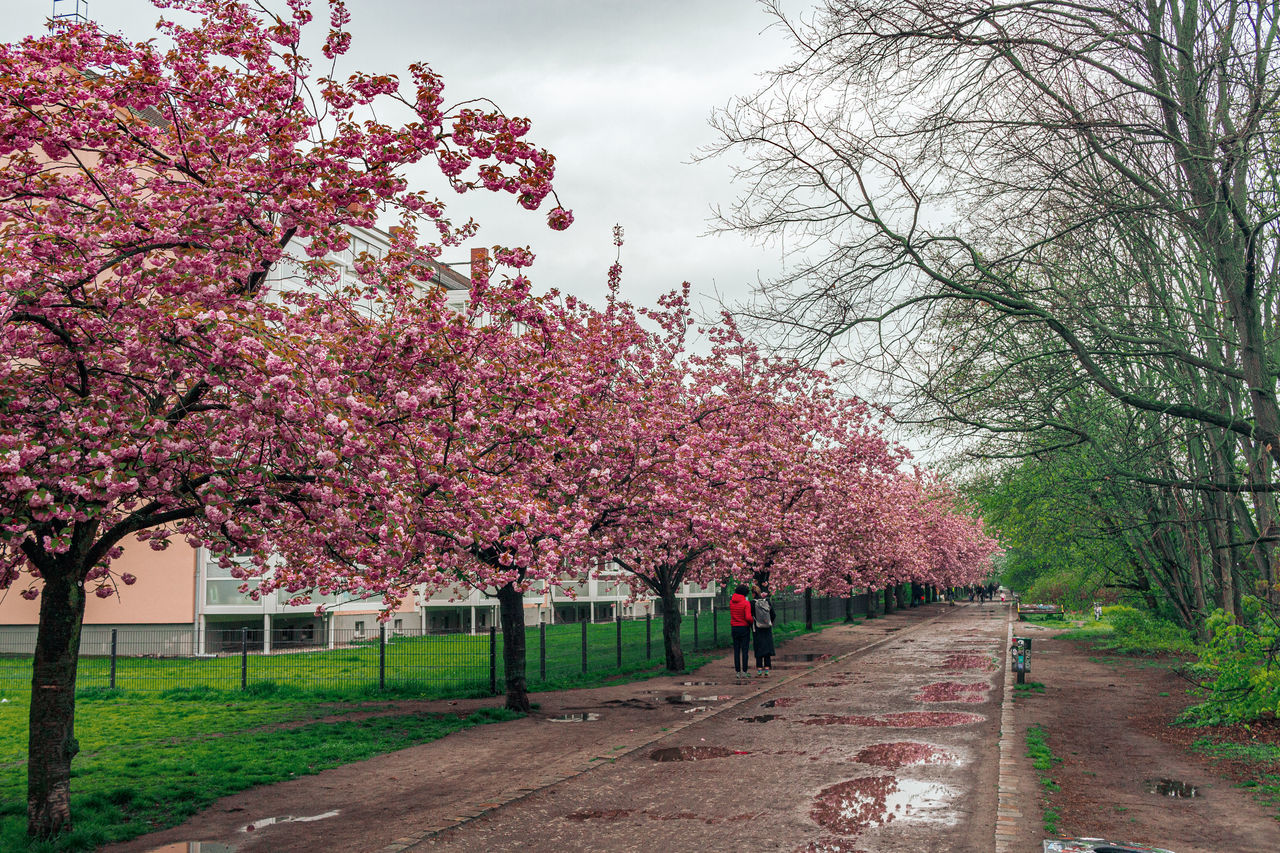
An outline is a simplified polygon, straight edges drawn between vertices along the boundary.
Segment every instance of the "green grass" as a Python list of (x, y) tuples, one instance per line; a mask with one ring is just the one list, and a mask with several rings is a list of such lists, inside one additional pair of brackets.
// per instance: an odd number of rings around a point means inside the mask
[(1239, 761), (1251, 765), (1254, 776), (1241, 783), (1241, 787), (1251, 788), (1257, 797), (1275, 810), (1274, 816), (1280, 821), (1280, 744), (1218, 742), (1207, 736), (1196, 739), (1192, 744), (1193, 750), (1216, 759)]
[(1045, 684), (1038, 682), (1026, 682), (1022, 684), (1015, 684), (1013, 689), (1017, 692), (1032, 692), (1041, 693), (1045, 692)]
[(37, 853), (90, 849), (179, 823), (223, 796), (252, 787), (282, 781), (436, 739), (474, 725), (512, 719), (519, 715), (500, 709), (484, 709), (464, 718), (456, 715), (393, 714), (357, 720), (315, 720), (373, 710), (386, 710), (388, 706), (303, 704), (287, 699), (243, 696), (234, 701), (207, 692), (194, 691), (160, 701), (150, 696), (99, 695), (80, 696), (76, 731), (82, 750), (73, 763), (72, 802), (75, 830), (53, 841), (28, 845), (25, 838), (25, 759), (26, 701), (11, 701), (0, 706), (0, 850)]
[[(1054, 765), (1063, 760), (1054, 755), (1048, 745), (1048, 732), (1038, 724), (1034, 724), (1026, 730), (1027, 755), (1032, 759), (1032, 766), (1036, 771), (1041, 787), (1046, 794), (1060, 790), (1059, 786), (1050, 775)], [(1043, 802), (1043, 824), (1045, 832), (1054, 835), (1058, 834), (1059, 814), (1050, 807), (1046, 798)]]

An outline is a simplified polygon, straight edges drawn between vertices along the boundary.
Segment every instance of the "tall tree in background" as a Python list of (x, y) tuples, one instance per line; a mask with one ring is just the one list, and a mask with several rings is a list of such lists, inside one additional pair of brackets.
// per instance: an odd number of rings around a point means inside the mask
[[(1063, 444), (1094, 441), (1098, 423), (1069, 419), (1080, 408), (1063, 404), (1075, 388), (1105, 395), (1167, 435), (1162, 464), (1132, 479), (1162, 494), (1152, 511), (1191, 526), (1178, 549), (1160, 548), (1196, 586), (1207, 577), (1228, 609), (1241, 579), (1280, 604), (1274, 557), (1276, 512), (1272, 468), (1280, 458), (1275, 268), (1280, 252), (1274, 142), (1277, 116), (1276, 6), (1244, 2), (980, 3), (961, 0), (841, 0), (802, 22), (773, 9), (795, 38), (800, 58), (774, 73), (766, 87), (718, 115), (724, 150), (742, 150), (751, 159), (742, 176), (751, 189), (724, 218), (725, 226), (786, 239), (801, 261), (751, 312), (786, 329), (794, 346), (847, 346), (867, 372), (914, 386), (917, 418), (994, 437), (1052, 431)], [(1213, 553), (1233, 555), (1234, 564), (1209, 565)]]
[[(195, 24), (160, 23), (168, 51), (155, 42), (132, 43), (84, 24), (0, 48), (0, 265), (4, 278), (0, 371), (0, 588), (31, 579), (23, 594), (41, 599), (30, 714), (28, 817), (30, 834), (44, 837), (69, 828), (76, 664), (86, 594), (110, 595), (117, 580), (110, 565), (129, 536), (163, 548), (171, 536), (266, 558), (276, 531), (322, 523), (334, 541), (358, 537), (371, 519), (340, 499), (386, 481), (382, 474), (385, 410), (397, 411), (409, 401), (386, 400), (345, 367), (376, 360), (375, 349), (385, 345), (366, 309), (372, 293), (337, 287), (315, 259), (347, 245), (346, 225), (372, 226), (383, 211), (401, 217), (394, 273), (399, 289), (414, 287), (412, 271), (435, 252), (411, 242), (419, 225), (453, 243), (472, 229), (453, 229), (440, 202), (409, 187), (402, 174), (413, 163), (432, 160), (458, 191), (479, 187), (513, 193), (524, 207), (536, 208), (551, 189), (553, 158), (524, 140), (528, 121), (444, 105), (440, 78), (424, 65), (413, 66), (406, 88), (393, 76), (357, 74), (347, 80), (315, 79), (299, 48), (311, 15), (306, 0), (292, 0), (288, 17), (278, 18), (247, 2), (164, 0), (157, 6), (199, 17)], [(305, 292), (282, 296), (270, 276), (292, 246), (306, 239)], [(333, 1), (323, 56), (334, 60), (348, 49), (345, 8)], [(408, 109), (412, 118), (398, 127), (364, 117), (366, 107), (388, 100)], [(572, 218), (557, 207), (549, 220), (563, 228)]]

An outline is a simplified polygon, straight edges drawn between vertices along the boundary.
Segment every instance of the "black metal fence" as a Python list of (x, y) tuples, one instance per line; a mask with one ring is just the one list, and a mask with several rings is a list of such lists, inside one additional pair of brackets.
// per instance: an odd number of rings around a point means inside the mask
[[(77, 675), (77, 689), (107, 689), (161, 695), (207, 690), (246, 690), (267, 693), (286, 688), (321, 694), (344, 694), (392, 690), (433, 697), (497, 693), (504, 687), (503, 636), (495, 629), (473, 633), (436, 633), (380, 627), (376, 633), (336, 630), (309, 632), (283, 627), (266, 636), (260, 628), (213, 629), (204, 635), (143, 628), (86, 629)], [(526, 677), (532, 690), (568, 686), (607, 673), (621, 674), (650, 668), (664, 661), (661, 615), (635, 619), (528, 626), (525, 631)], [(726, 647), (730, 643), (729, 614), (721, 602), (707, 610), (682, 614), (680, 633), (685, 654), (696, 654)], [(25, 693), (30, 689), (33, 637), (0, 633), (0, 696)], [(816, 625), (866, 613), (867, 596), (850, 599), (814, 597), (812, 617)], [(803, 596), (783, 596), (774, 597), (778, 625), (804, 621)]]

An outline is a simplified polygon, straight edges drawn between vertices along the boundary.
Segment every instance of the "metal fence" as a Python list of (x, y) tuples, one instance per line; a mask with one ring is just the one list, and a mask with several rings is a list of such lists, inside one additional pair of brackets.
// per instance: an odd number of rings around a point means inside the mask
[[(113, 689), (132, 693), (161, 695), (212, 689), (270, 692), (282, 686), (320, 694), (343, 694), (391, 690), (436, 697), (498, 693), (505, 683), (502, 633), (494, 629), (479, 633), (431, 633), (388, 629), (384, 624), (374, 635), (336, 629), (314, 634), (284, 627), (266, 637), (261, 629), (212, 630), (203, 637), (166, 630), (121, 628), (85, 630), (77, 676), (77, 689)], [(622, 674), (650, 668), (664, 661), (661, 615), (635, 619), (528, 626), (525, 631), (526, 676), (531, 690), (566, 686), (608, 673)], [(730, 645), (729, 613), (721, 602), (707, 610), (683, 614), (680, 631), (683, 650), (690, 655)], [(0, 696), (30, 689), (32, 639), (0, 634)], [(813, 622), (823, 623), (866, 613), (867, 596), (850, 599), (813, 597)], [(774, 602), (778, 625), (804, 620), (804, 602), (801, 596), (776, 596)]]

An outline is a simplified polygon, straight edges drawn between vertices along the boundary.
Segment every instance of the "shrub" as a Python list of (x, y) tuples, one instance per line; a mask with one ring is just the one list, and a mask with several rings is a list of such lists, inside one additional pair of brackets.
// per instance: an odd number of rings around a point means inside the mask
[(1235, 723), (1280, 716), (1280, 631), (1275, 618), (1258, 598), (1246, 597), (1242, 602), (1242, 622), (1235, 622), (1219, 609), (1207, 621), (1211, 639), (1201, 649), (1199, 659), (1192, 669), (1201, 681), (1197, 692), (1205, 698), (1203, 702), (1187, 710), (1185, 717), (1190, 721), (1203, 724)]
[(1116, 606), (1103, 609), (1114, 630), (1107, 647), (1126, 653), (1140, 654), (1177, 653), (1188, 654), (1197, 652), (1197, 647), (1190, 633), (1186, 629), (1146, 611), (1124, 606)]

